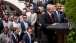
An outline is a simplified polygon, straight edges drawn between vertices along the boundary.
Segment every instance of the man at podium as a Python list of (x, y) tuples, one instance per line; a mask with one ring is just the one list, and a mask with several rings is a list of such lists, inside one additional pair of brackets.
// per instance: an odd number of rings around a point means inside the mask
[[(66, 14), (63, 12), (61, 10), (62, 5), (60, 3), (56, 3), (55, 8), (56, 9), (53, 14), (54, 16), (54, 23), (66, 23), (67, 21)], [(54, 43), (57, 43), (58, 38), (57, 34), (55, 34), (55, 38)]]
[[(49, 24), (56, 25), (56, 23), (54, 23), (54, 18), (53, 14), (54, 10), (54, 6), (52, 4), (48, 4), (47, 7), (47, 12), (45, 12), (43, 16), (44, 24), (45, 27), (49, 25)], [(54, 41), (53, 42), (54, 37), (53, 39), (54, 34), (55, 34), (53, 30), (48, 30), (45, 28), (44, 27), (42, 31), (41, 38), (42, 38), (41, 43), (53, 43)]]
[(66, 18), (67, 20), (66, 15), (63, 11), (62, 13), (61, 9), (62, 5), (60, 3), (56, 3), (55, 7), (56, 11), (55, 9), (53, 16), (54, 14), (54, 22), (57, 23), (63, 23), (67, 22)]

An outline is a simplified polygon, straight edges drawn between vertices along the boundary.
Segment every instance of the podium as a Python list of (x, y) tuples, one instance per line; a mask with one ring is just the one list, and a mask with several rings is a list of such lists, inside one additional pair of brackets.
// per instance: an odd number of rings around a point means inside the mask
[(58, 37), (58, 43), (67, 43), (67, 35), (70, 31), (70, 30), (75, 28), (75, 24), (73, 23), (59, 23), (55, 25), (54, 26), (50, 25), (47, 26), (46, 29), (51, 30), (53, 30), (57, 33)]

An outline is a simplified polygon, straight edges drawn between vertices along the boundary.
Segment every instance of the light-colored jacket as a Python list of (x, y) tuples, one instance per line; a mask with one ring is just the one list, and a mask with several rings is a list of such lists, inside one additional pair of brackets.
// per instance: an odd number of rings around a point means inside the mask
[(19, 28), (18, 29), (18, 34), (20, 35), (22, 30), (21, 27), (20, 23), (17, 23), (13, 21), (13, 27)]
[[(9, 26), (7, 26), (9, 30), (10, 33), (13, 27), (13, 23), (10, 21), (9, 20), (7, 25)], [(5, 21), (3, 19), (3, 24), (5, 28), (6, 26)]]
[[(6, 35), (3, 33), (1, 34), (0, 35), (0, 43), (6, 43), (6, 38), (5, 40)], [(9, 42), (7, 43), (14, 43), (11, 35), (9, 33), (8, 36)]]
[[(9, 21), (13, 21), (13, 17), (14, 15), (10, 16), (8, 19)], [(19, 22), (19, 17), (17, 19)]]
[(22, 22), (23, 20), (23, 15), (19, 16), (19, 21)]
[(35, 25), (37, 18), (37, 14), (35, 13), (31, 14), (31, 12), (27, 12), (26, 15), (27, 15), (27, 19), (31, 24), (31, 26)]

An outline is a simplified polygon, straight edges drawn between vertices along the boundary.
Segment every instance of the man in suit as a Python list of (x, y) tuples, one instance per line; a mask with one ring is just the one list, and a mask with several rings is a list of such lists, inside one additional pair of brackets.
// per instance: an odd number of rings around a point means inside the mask
[(43, 22), (45, 27), (42, 32), (43, 32), (42, 35), (42, 42), (40, 43), (53, 43), (53, 41), (54, 31), (52, 30), (47, 30), (46, 27), (47, 26), (50, 24), (52, 25), (56, 25), (56, 23), (54, 23), (53, 14), (54, 10), (54, 6), (52, 4), (48, 4), (47, 7), (47, 11), (48, 12), (44, 13), (43, 18), (44, 22)]
[[(63, 6), (59, 3), (56, 3), (55, 7), (56, 9), (53, 14), (54, 16), (54, 22), (57, 23), (63, 23), (67, 22), (66, 18), (66, 14), (65, 13), (61, 11), (61, 6)], [(57, 34), (55, 34), (55, 38), (54, 42), (57, 43)]]
[(39, 7), (39, 12), (40, 12), (37, 16), (37, 33), (38, 43), (40, 43), (41, 39), (41, 32), (43, 28), (43, 17), (42, 19), (44, 12), (45, 14), (44, 9), (44, 7)]
[(22, 38), (20, 39), (21, 41), (23, 36), (26, 32), (26, 30), (28, 26), (32, 26), (31, 25), (29, 21), (27, 21), (27, 16), (25, 15), (23, 15), (23, 21), (19, 24), (21, 24), (22, 32), (20, 37)]
[(31, 6), (29, 2), (26, 2), (25, 5), (26, 7), (22, 9), (25, 9), (28, 13), (30, 9), (30, 5)]
[(66, 19), (66, 14), (65, 13), (61, 11), (61, 6), (63, 6), (59, 3), (56, 3), (55, 7), (56, 9), (54, 12), (54, 19), (55, 23), (62, 23), (66, 22), (65, 17)]
[(3, 21), (1, 22), (3, 22), (3, 26), (6, 27), (7, 26), (9, 30), (10, 34), (11, 33), (12, 27), (13, 25), (11, 21), (8, 21), (8, 15), (5, 14), (3, 17)]
[(26, 14), (26, 9), (23, 9), (22, 11), (22, 15), (20, 16), (19, 17), (19, 21), (22, 22), (23, 20), (23, 15), (27, 15)]
[(26, 13), (27, 17), (27, 19), (31, 24), (33, 30), (33, 34), (34, 33), (36, 20), (37, 20), (37, 15), (34, 11), (34, 8), (32, 7), (30, 7), (30, 11)]
[(37, 7), (43, 7), (43, 5), (40, 0), (37, 0), (37, 4), (36, 2)]
[(27, 30), (25, 31), (27, 31), (25, 35), (23, 36), (22, 43), (34, 43), (34, 39), (32, 33), (32, 28), (31, 27), (27, 27)]
[(30, 1), (30, 5), (35, 9), (33, 9), (36, 14), (38, 12), (38, 8), (34, 2), (32, 1), (34, 0), (28, 0)]
[(14, 15), (13, 18), (13, 27), (19, 28), (18, 29), (18, 34), (20, 35), (22, 30), (21, 27), (20, 23), (18, 23), (17, 19), (18, 21), (18, 16)]
[(13, 32), (12, 36), (13, 40), (14, 43), (19, 43), (19, 37), (18, 32), (18, 28), (14, 27), (13, 28)]
[[(13, 16), (18, 16), (18, 12), (15, 10), (13, 11), (13, 15), (8, 18), (9, 21), (13, 21)], [(19, 21), (19, 16), (17, 20)]]
[(1, 35), (0, 33), (0, 43), (14, 43), (12, 37), (12, 36), (13, 35), (9, 34), (8, 30), (9, 31), (8, 27), (4, 27), (4, 31)]

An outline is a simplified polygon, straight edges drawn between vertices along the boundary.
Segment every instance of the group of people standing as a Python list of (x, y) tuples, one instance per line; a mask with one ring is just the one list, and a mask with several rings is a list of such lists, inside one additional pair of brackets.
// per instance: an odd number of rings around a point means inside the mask
[[(26, 7), (22, 9), (24, 10), (21, 11), (21, 15), (19, 16), (18, 17), (18, 13), (15, 9), (13, 12), (13, 15), (11, 16), (10, 17), (9, 12), (6, 8), (5, 5), (2, 4), (2, 0), (0, 0), (0, 43), (34, 43), (34, 38), (37, 38), (38, 40), (37, 39), (38, 43), (57, 43), (57, 38), (58, 40), (57, 33), (55, 31), (46, 29), (46, 28), (50, 23), (52, 27), (53, 26), (59, 23), (63, 23), (67, 22), (65, 18), (66, 18), (66, 14), (62, 11), (61, 10), (61, 6), (63, 6), (59, 3), (56, 3), (54, 6), (50, 1), (46, 6), (42, 5), (42, 3), (38, 0), (36, 5), (32, 0), (29, 1), (31, 2), (28, 2), (24, 3)], [(5, 7), (2, 7), (3, 6)]]
[[(66, 14), (64, 12), (60, 11), (61, 10), (61, 4), (60, 3), (56, 3), (55, 7), (54, 7), (54, 5), (50, 4), (47, 5), (47, 11), (43, 15), (42, 13), (40, 15), (38, 15), (37, 22), (40, 28), (39, 28), (41, 30), (41, 39), (40, 39), (41, 43), (57, 43), (58, 40), (58, 37), (56, 32), (52, 30), (49, 30), (45, 28), (51, 24), (51, 26), (57, 25), (56, 24), (58, 24), (58, 23), (64, 23), (68, 21), (65, 19), (66, 18)], [(55, 8), (55, 9), (54, 9)]]

